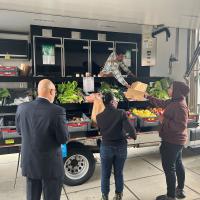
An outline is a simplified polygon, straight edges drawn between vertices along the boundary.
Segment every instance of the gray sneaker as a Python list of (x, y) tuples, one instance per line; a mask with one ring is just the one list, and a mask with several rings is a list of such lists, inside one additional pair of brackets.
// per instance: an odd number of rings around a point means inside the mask
[(122, 200), (123, 194), (124, 193), (116, 193), (113, 199), (114, 200)]
[(169, 197), (166, 195), (159, 195), (161, 196), (157, 196), (156, 199), (157, 200), (176, 200), (176, 198)]

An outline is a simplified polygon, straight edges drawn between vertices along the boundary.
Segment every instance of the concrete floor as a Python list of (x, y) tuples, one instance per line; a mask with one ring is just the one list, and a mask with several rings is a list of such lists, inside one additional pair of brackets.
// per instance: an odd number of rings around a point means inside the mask
[[(162, 169), (159, 155), (158, 151), (158, 147), (143, 147), (145, 148), (133, 149), (129, 149), (128, 154), (128, 159), (125, 166), (124, 175), (125, 181), (124, 200), (154, 200), (157, 195), (164, 194), (166, 193), (165, 177), (164, 177)], [(25, 200), (25, 180), (20, 174), (18, 175), (17, 184), (15, 189), (13, 189), (14, 180), (17, 162), (17, 154), (10, 155), (4, 155), (0, 156), (0, 200)], [(187, 197), (185, 200), (200, 200), (200, 152), (195, 152), (188, 149), (184, 151), (184, 162), (186, 169), (186, 185), (185, 189)], [(94, 175), (88, 182), (80, 186), (72, 187), (65, 186), (67, 193), (67, 198), (62, 191), (62, 200), (96, 200), (100, 199), (101, 192), (100, 191), (100, 169), (99, 154), (94, 155), (97, 159), (97, 163)], [(111, 182), (111, 190), (110, 197), (113, 197), (114, 193), (114, 181), (112, 175)]]

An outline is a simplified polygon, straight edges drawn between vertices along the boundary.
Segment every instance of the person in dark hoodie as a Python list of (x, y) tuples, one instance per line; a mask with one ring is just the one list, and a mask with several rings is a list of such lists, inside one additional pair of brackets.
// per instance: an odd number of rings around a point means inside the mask
[(123, 178), (123, 169), (125, 161), (127, 157), (127, 133), (131, 138), (136, 139), (136, 131), (134, 127), (130, 123), (127, 116), (125, 111), (117, 109), (118, 102), (115, 98), (112, 93), (108, 92), (103, 95), (103, 101), (105, 108), (103, 112), (97, 115), (97, 124), (100, 130), (102, 137), (102, 141), (100, 149), (101, 165), (101, 182), (102, 200), (108, 200), (108, 197), (110, 189), (110, 180), (112, 165), (114, 169), (115, 187), (115, 196), (112, 200), (122, 200), (124, 183)]
[[(154, 106), (161, 107), (165, 109), (163, 116), (160, 117), (161, 127), (159, 132), (159, 136), (160, 136), (162, 140), (161, 144), (160, 149), (162, 164), (166, 179), (167, 187), (167, 195), (162, 195), (157, 197), (156, 200), (175, 200), (176, 198), (180, 199), (185, 198), (184, 190), (185, 174), (185, 170), (182, 161), (182, 151), (185, 144), (187, 140), (187, 125), (189, 110), (187, 106), (186, 99), (185, 99), (189, 92), (189, 88), (186, 84), (182, 82), (174, 81), (170, 88), (168, 89), (168, 93), (172, 98), (169, 100), (164, 101), (153, 97), (146, 94), (145, 96)], [(178, 186), (176, 188), (176, 175), (177, 177)]]

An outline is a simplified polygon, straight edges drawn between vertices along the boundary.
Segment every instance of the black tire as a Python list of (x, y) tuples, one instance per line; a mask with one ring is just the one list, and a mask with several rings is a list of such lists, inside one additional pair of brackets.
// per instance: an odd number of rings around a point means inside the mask
[(75, 186), (80, 185), (84, 183), (93, 175), (95, 168), (95, 160), (93, 155), (92, 152), (85, 148), (73, 148), (69, 150), (68, 155), (66, 159), (64, 159), (64, 167), (65, 171), (64, 184), (70, 186)]

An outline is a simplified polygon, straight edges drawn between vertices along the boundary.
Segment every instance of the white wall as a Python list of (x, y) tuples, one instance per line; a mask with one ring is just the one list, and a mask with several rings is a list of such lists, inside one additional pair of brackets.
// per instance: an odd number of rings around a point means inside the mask
[(174, 62), (172, 68), (172, 73), (170, 76), (169, 71), (169, 59), (171, 54), (175, 55), (175, 47), (176, 31), (175, 27), (170, 29), (171, 35), (167, 43), (166, 39), (166, 35), (167, 34), (163, 33), (157, 36), (157, 53), (156, 66), (151, 67), (150, 72), (150, 76), (167, 76), (171, 77), (175, 80), (179, 81), (183, 81), (184, 79), (184, 74), (186, 70), (187, 49), (187, 29), (180, 29), (179, 32), (179, 49), (178, 62)]

